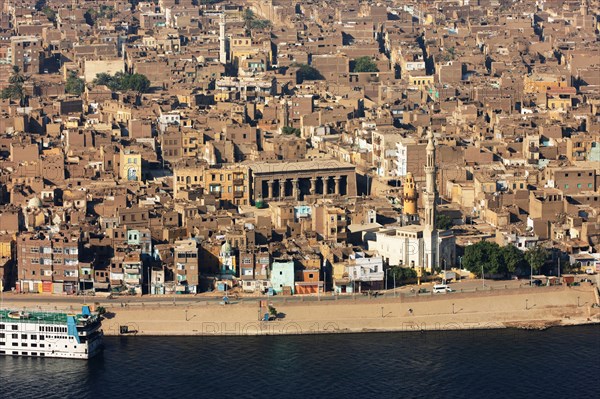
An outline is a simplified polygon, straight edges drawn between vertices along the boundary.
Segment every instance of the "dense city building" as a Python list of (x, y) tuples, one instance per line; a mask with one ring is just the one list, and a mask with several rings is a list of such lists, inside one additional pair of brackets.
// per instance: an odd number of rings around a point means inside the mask
[[(556, 275), (557, 267), (572, 271), (600, 268), (600, 4), (597, 0), (550, 1), (442, 1), (391, 0), (387, 2), (336, 0), (332, 2), (256, 0), (244, 2), (3, 0), (0, 7), (0, 289), (33, 293), (74, 294), (82, 292), (170, 295), (233, 290), (244, 294), (319, 295), (326, 291), (341, 294), (389, 288), (390, 278), (406, 274), (406, 280), (433, 278), (453, 269), (458, 275), (480, 274), (464, 251), (483, 241), (518, 250), (519, 260), (540, 249), (545, 253), (537, 272)], [(522, 260), (511, 271), (481, 270), (482, 275), (533, 275), (533, 266)]]

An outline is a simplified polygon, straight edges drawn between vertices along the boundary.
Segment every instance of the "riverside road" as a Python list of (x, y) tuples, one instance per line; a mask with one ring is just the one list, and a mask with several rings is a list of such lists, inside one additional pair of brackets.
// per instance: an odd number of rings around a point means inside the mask
[[(332, 301), (341, 300), (368, 300), (374, 297), (381, 298), (425, 296), (438, 295), (452, 295), (459, 293), (522, 288), (528, 290), (538, 288), (530, 286), (529, 280), (491, 280), (471, 279), (447, 284), (454, 291), (443, 294), (432, 294), (433, 283), (425, 283), (419, 286), (411, 285), (402, 286), (395, 289), (382, 290), (375, 292), (362, 291), (351, 294), (345, 294), (335, 295), (331, 292), (319, 295), (273, 296), (227, 293), (229, 303), (263, 300), (274, 302)], [(34, 306), (91, 303), (113, 306), (120, 304), (123, 306), (149, 304), (196, 304), (212, 302), (221, 302), (226, 294), (222, 292), (211, 292), (194, 295), (171, 295), (115, 296), (109, 297), (105, 294), (97, 294), (93, 296), (73, 295), (22, 294), (6, 292), (2, 295), (3, 308), (17, 302), (21, 307), (30, 304)], [(580, 275), (576, 280), (580, 280), (589, 276)], [(595, 284), (598, 276), (592, 276)]]

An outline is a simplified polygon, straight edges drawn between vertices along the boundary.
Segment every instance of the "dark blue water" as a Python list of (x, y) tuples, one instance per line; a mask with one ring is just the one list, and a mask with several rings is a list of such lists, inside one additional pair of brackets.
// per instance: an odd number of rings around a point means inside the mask
[(533, 331), (504, 330), (498, 331), (468, 331), (383, 334), (362, 334), (278, 337), (150, 337), (106, 338), (106, 350), (103, 355), (88, 362), (72, 360), (0, 357), (0, 398), (195, 398), (212, 397), (259, 398), (370, 397), (387, 398), (416, 397), (439, 398), (592, 398), (598, 394), (596, 383), (600, 370), (600, 327), (587, 326)]

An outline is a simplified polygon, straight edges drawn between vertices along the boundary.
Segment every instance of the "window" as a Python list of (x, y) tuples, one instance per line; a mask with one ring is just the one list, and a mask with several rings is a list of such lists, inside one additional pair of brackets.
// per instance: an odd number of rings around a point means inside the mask
[(27, 339), (27, 334), (21, 334), (21, 339)]
[(577, 186), (577, 188), (582, 188), (582, 184), (580, 183), (578, 183)]
[(13, 325), (11, 326), (12, 328), (10, 329), (14, 330), (18, 330), (18, 326), (17, 325)]
[(566, 183), (564, 186), (565, 189), (568, 189), (569, 187), (568, 183), (567, 185)]
[(588, 188), (592, 188), (592, 183), (588, 183)]

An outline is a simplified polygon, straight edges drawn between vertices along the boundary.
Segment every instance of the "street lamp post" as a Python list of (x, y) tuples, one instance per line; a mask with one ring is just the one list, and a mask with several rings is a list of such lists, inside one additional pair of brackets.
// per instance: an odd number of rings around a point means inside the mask
[(533, 265), (530, 265), (530, 286), (534, 285), (533, 284), (532, 282), (533, 280)]
[(388, 287), (387, 280), (388, 282), (388, 277), (387, 277), (389, 269), (385, 271), (384, 276), (384, 281), (385, 291), (389, 290), (388, 289)]
[(484, 270), (483, 263), (482, 265), (482, 288), (485, 289), (485, 281)]
[(442, 260), (444, 264), (444, 273), (443, 284), (446, 284), (447, 280), (447, 274), (446, 261), (447, 260), (443, 259)]

